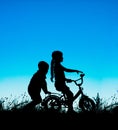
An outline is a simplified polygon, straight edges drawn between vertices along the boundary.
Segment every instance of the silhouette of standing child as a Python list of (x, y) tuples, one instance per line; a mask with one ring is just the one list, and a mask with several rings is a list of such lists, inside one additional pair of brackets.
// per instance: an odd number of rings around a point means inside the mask
[(68, 102), (68, 112), (73, 112), (73, 94), (72, 92), (66, 84), (66, 82), (71, 82), (71, 80), (66, 78), (65, 75), (64, 71), (65, 72), (75, 72), (77, 73), (81, 72), (82, 74), (82, 71), (71, 69), (65, 68), (65, 67), (61, 65), (61, 63), (63, 60), (63, 54), (62, 52), (57, 50), (58, 51), (53, 51), (52, 53), (51, 68), (51, 80), (53, 83), (53, 77), (55, 80), (55, 87), (57, 91), (60, 91), (67, 96)]
[(38, 69), (36, 73), (34, 73), (29, 83), (28, 88), (28, 93), (30, 96), (32, 100), (31, 102), (26, 105), (25, 110), (34, 110), (35, 106), (40, 103), (41, 103), (42, 99), (41, 96), (40, 92), (41, 94), (41, 89), (43, 90), (45, 94), (49, 94), (52, 92), (49, 92), (47, 88), (46, 75), (48, 71), (49, 67), (48, 63), (44, 61), (40, 61), (38, 64)]

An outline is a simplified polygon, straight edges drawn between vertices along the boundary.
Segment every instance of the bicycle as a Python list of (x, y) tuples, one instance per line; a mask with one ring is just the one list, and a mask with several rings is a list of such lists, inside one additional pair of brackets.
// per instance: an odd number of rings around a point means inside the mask
[[(80, 73), (80, 78), (75, 80), (71, 80), (71, 82), (74, 82), (77, 87), (78, 85), (78, 90), (74, 96), (73, 98), (73, 102), (80, 96), (79, 100), (78, 101), (78, 105), (77, 107), (81, 109), (83, 112), (88, 111), (94, 111), (95, 109), (95, 103), (93, 99), (83, 93), (83, 88), (81, 87), (83, 83), (83, 78), (85, 75), (83, 72), (81, 75)], [(50, 95), (46, 96), (43, 100), (41, 104), (45, 110), (61, 111), (63, 107), (68, 108), (68, 103), (66, 102), (68, 102), (67, 98), (64, 94), (60, 93), (62, 94), (56, 93), (51, 93)], [(79, 80), (81, 80), (81, 82), (79, 83), (76, 82)]]

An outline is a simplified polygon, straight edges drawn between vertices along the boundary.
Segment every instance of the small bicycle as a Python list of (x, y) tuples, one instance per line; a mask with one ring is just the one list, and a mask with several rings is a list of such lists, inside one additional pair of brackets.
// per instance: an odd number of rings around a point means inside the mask
[[(76, 80), (71, 80), (71, 82), (74, 82), (77, 87), (78, 85), (78, 90), (74, 96), (73, 99), (73, 103), (80, 95), (80, 97), (77, 104), (78, 104), (77, 107), (79, 107), (83, 112), (86, 111), (94, 111), (95, 109), (95, 104), (94, 100), (93, 100), (89, 97), (83, 93), (83, 88), (81, 87), (83, 83), (83, 78), (85, 75), (83, 72), (81, 75), (80, 73), (80, 78)], [(68, 105), (67, 100), (68, 102), (66, 95), (57, 93), (52, 93), (50, 94), (44, 98), (41, 104), (45, 110), (52, 110), (61, 111), (64, 107), (68, 109)], [(79, 80), (81, 80), (81, 82), (79, 83), (76, 82)]]

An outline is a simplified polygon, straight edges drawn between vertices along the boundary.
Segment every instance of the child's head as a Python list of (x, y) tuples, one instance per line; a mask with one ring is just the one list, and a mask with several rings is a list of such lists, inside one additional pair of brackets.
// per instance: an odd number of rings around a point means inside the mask
[(44, 61), (40, 61), (38, 64), (38, 67), (40, 71), (44, 72), (48, 73), (47, 72), (49, 68), (49, 64), (48, 63)]
[(53, 51), (52, 54), (52, 59), (56, 61), (62, 61), (63, 59), (63, 53), (62, 52), (57, 50), (58, 51)]

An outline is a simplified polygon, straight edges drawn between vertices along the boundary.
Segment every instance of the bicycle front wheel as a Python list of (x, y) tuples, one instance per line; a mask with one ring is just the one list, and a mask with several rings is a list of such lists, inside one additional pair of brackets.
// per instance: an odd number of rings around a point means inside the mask
[(84, 113), (86, 111), (89, 112), (91, 111), (91, 112), (95, 110), (95, 102), (90, 98), (86, 96), (84, 97), (82, 97), (79, 102), (79, 106)]
[(49, 95), (51, 96), (46, 97), (43, 102), (43, 104), (44, 110), (49, 111), (60, 111), (61, 109), (61, 103), (58, 96), (53, 95)]

